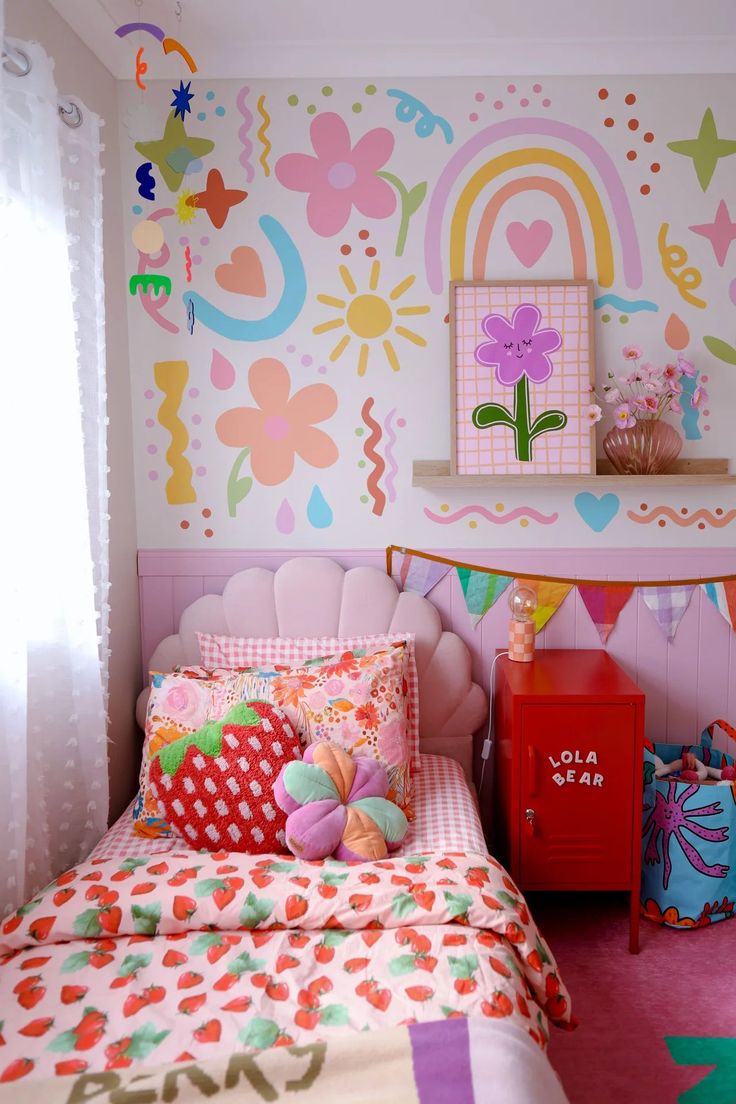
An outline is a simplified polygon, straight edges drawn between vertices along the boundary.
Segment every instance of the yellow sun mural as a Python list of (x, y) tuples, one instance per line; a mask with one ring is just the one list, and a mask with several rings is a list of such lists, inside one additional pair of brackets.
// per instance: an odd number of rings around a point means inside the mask
[(320, 293), (316, 299), (323, 304), (341, 311), (341, 315), (314, 327), (312, 332), (316, 335), (346, 327), (350, 332), (342, 335), (330, 354), (330, 361), (337, 361), (348, 347), (355, 336), (360, 342), (357, 371), (359, 376), (363, 376), (367, 369), (371, 344), (380, 341), (387, 360), (394, 371), (399, 371), (401, 366), (392, 338), (401, 337), (420, 347), (426, 347), (427, 340), (401, 323), (402, 318), (426, 314), (431, 310), (429, 305), (393, 306), (412, 286), (417, 278), (412, 274), (391, 289), (387, 298), (377, 293), (380, 277), (380, 261), (372, 262), (368, 283), (368, 290), (359, 292), (354, 279), (345, 264), (339, 267), (339, 272), (349, 298), (340, 298)]
[(197, 211), (196, 206), (188, 204), (188, 200), (194, 194), (188, 190), (184, 190), (179, 194), (176, 204), (176, 215), (177, 219), (180, 223), (185, 225), (191, 222), (196, 217)]

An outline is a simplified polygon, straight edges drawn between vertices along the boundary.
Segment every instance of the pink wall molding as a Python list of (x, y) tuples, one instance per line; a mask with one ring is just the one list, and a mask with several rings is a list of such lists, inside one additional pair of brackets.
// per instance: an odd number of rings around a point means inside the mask
[[(668, 644), (645, 605), (635, 596), (629, 601), (610, 637), (607, 650), (639, 684), (647, 695), (647, 735), (652, 739), (677, 743), (694, 741), (704, 726), (717, 717), (736, 719), (736, 635), (702, 591), (696, 591), (673, 644)], [(368, 564), (385, 571), (385, 549), (367, 549), (202, 551), (140, 550), (138, 564), (144, 678), (149, 657), (162, 637), (177, 631), (180, 612), (200, 595), (221, 592), (227, 579), (235, 572), (255, 565), (275, 570), (287, 558), (304, 555), (329, 555), (345, 568)], [(439, 555), (502, 569), (606, 579), (701, 577), (734, 571), (736, 561), (734, 550), (576, 549), (426, 549)], [(444, 628), (455, 632), (467, 643), (473, 656), (473, 679), (486, 686), (492, 653), (505, 644), (508, 609), (502, 598), (474, 631), (456, 575), (451, 571), (428, 596), (441, 613)], [(600, 648), (599, 636), (575, 590), (538, 638), (538, 647)], [(394, 568), (397, 572), (401, 558), (395, 556)]]

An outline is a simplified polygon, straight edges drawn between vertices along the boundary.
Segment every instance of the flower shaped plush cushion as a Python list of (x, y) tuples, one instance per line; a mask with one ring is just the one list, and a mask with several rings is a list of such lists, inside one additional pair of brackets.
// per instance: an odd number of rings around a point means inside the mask
[(366, 756), (352, 756), (327, 740), (308, 746), (303, 761), (287, 763), (282, 769), (274, 787), (274, 799), (288, 815), (286, 823), (286, 844), (297, 857), (309, 860), (321, 859), (333, 854), (337, 859), (349, 861), (367, 861), (385, 858), (389, 850), (398, 847), (408, 830), (408, 822), (400, 808), (386, 798), (388, 780), (385, 769), (378, 761)]
[(234, 851), (253, 853), (281, 852), (285, 850), (285, 816), (274, 800), (274, 784), (280, 768), (301, 755), (300, 743), (289, 721), (279, 709), (261, 700), (237, 703), (220, 721), (210, 721), (197, 731), (163, 747), (151, 761), (149, 777), (150, 787), (164, 814), (182, 837), (194, 848), (212, 850), (224, 847)]

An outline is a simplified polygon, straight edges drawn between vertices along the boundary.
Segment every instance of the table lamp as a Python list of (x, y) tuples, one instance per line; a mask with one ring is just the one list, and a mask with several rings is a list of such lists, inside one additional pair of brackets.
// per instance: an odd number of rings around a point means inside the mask
[(521, 584), (515, 584), (509, 595), (508, 602), (512, 617), (509, 623), (509, 639), (508, 652), (510, 660), (518, 662), (531, 662), (534, 658), (535, 630), (534, 614), (537, 608), (537, 597), (534, 590)]

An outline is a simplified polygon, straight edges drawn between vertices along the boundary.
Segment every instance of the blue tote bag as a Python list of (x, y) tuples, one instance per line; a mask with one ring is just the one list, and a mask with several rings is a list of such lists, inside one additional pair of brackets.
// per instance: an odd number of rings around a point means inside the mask
[(671, 763), (689, 751), (707, 765), (719, 768), (734, 764), (734, 756), (713, 748), (713, 731), (717, 725), (730, 737), (736, 750), (736, 730), (722, 721), (716, 721), (705, 730), (698, 745), (684, 746), (659, 743), (645, 747), (642, 847), (642, 875), (641, 902), (644, 915), (657, 922), (680, 928), (700, 927), (733, 917), (736, 909), (736, 783), (717, 785), (680, 781), (670, 777), (656, 779), (654, 753), (665, 763)]

